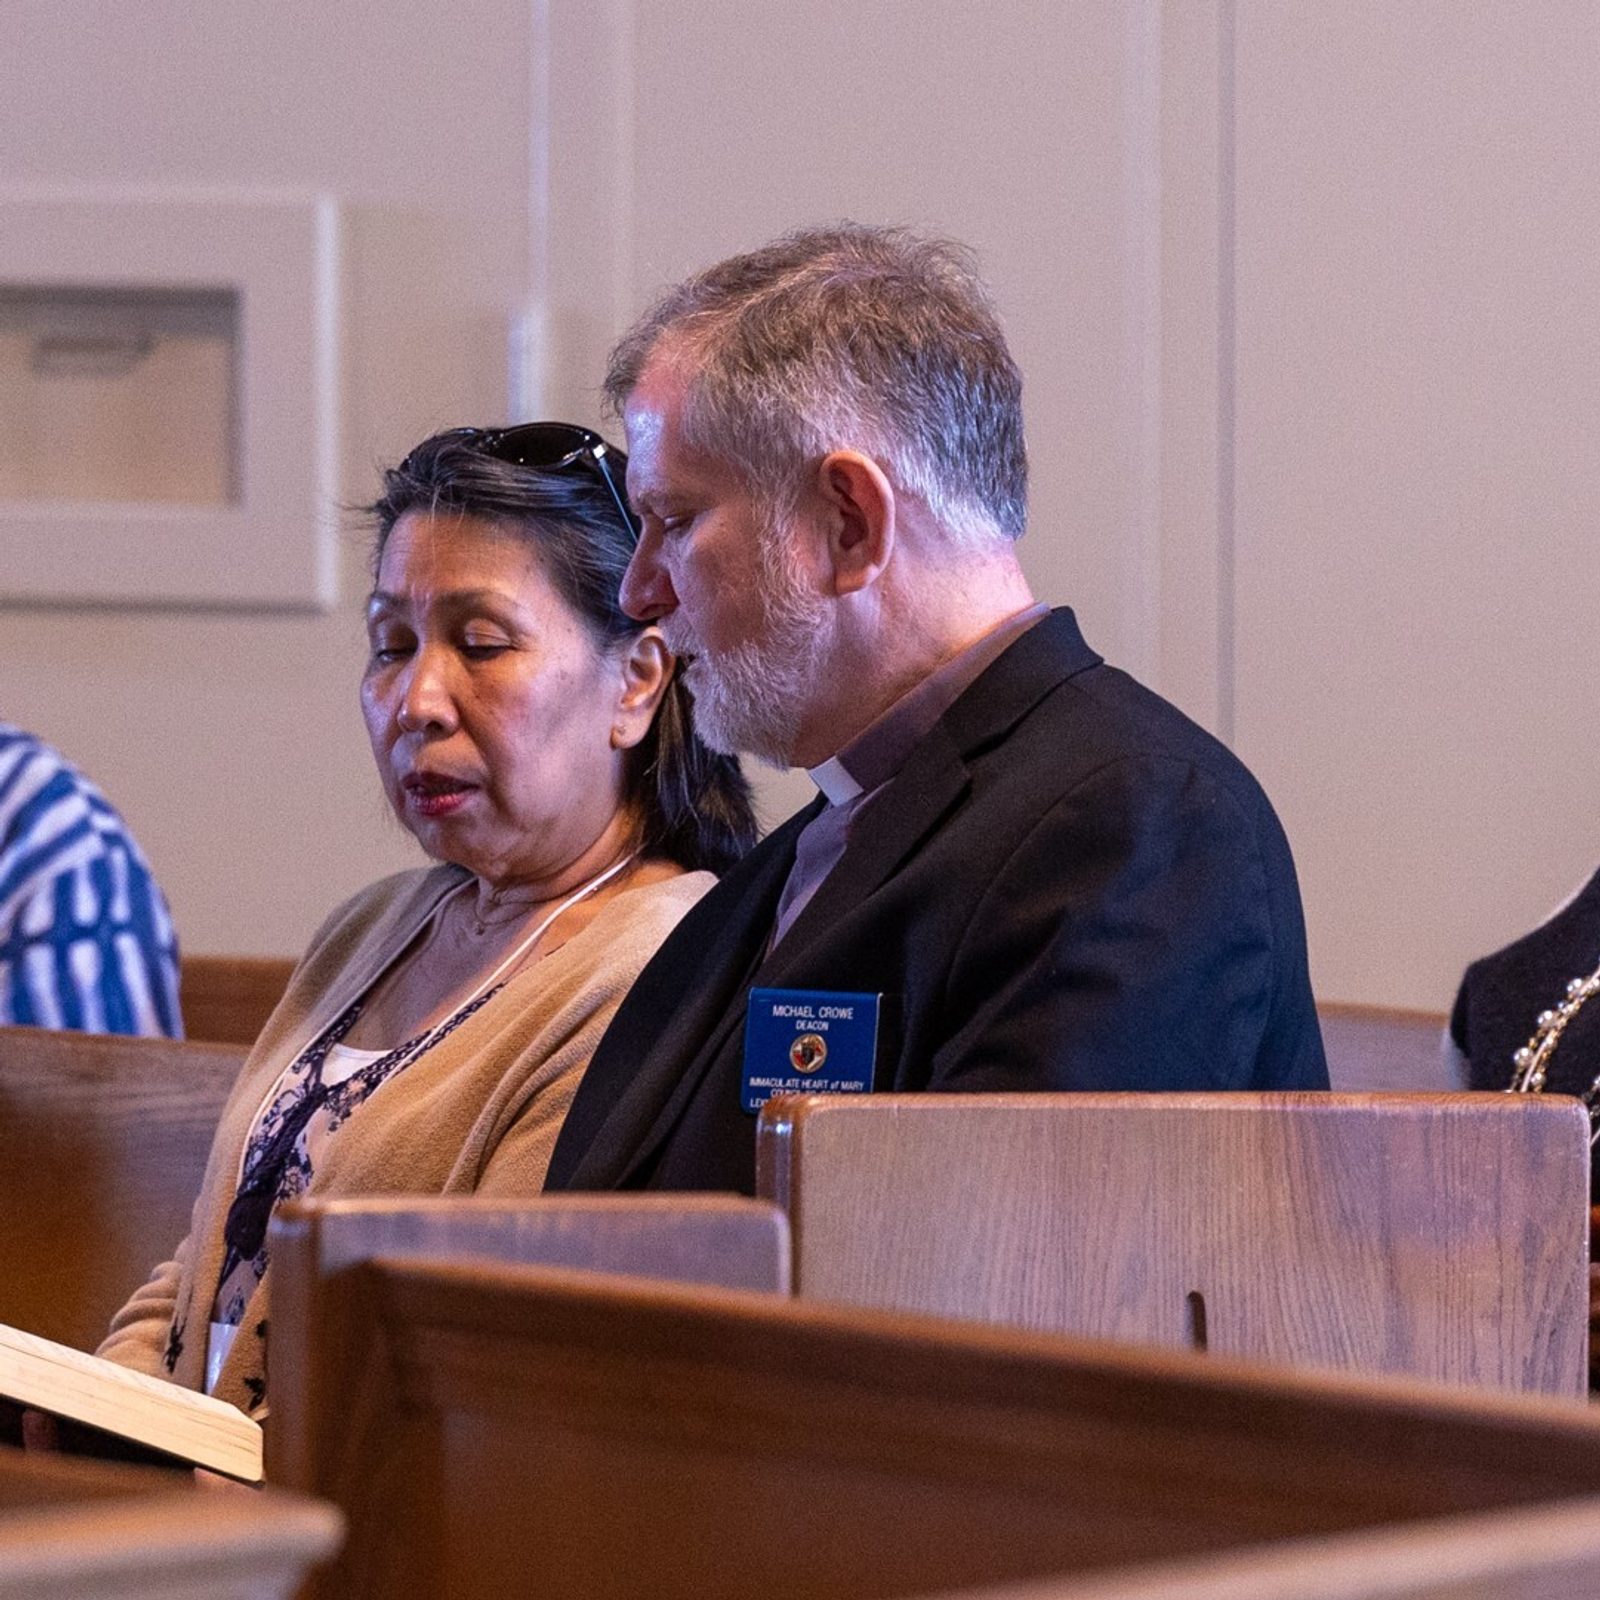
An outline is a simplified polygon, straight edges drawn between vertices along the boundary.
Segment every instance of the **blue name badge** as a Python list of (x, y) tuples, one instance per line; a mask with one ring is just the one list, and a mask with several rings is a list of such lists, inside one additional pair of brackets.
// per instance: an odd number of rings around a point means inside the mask
[(868, 993), (757, 988), (750, 992), (745, 1033), (741, 1101), (744, 1112), (755, 1114), (773, 1095), (784, 1093), (865, 1093), (873, 1088), (881, 995)]

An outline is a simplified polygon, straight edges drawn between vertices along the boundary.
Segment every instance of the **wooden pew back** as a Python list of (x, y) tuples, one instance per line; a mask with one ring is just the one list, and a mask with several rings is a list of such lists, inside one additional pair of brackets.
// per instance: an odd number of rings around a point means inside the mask
[[(572, 1600), (745, 1600), (871, 1600), (1049, 1577), (1054, 1597), (1172, 1596), (1176, 1560), (1210, 1576), (1216, 1596), (1456, 1596), (1546, 1591), (1416, 1585), (1420, 1567), (1394, 1558), (1402, 1535), (1450, 1577), (1539, 1570), (1558, 1557), (1583, 1591), (1600, 1581), (1600, 1424), (1581, 1407), (1251, 1369), (991, 1328), (553, 1270), (415, 1259), (349, 1267), (310, 1299), (319, 1314), (287, 1344), (276, 1327), (271, 1450), (301, 1473), (276, 1480), (329, 1497), (347, 1514), (348, 1545), (314, 1592), (351, 1598), (559, 1594)], [(1250, 1576), (1264, 1561), (1279, 1581), (1296, 1548), (1279, 1541), (1308, 1540), (1289, 1576), (1303, 1584), (1342, 1573), (1341, 1585), (1260, 1587)], [(1551, 1545), (1530, 1547), (1517, 1518), (1533, 1517)], [(277, 1259), (279, 1275), (315, 1268), (304, 1252)], [(1566, 1512), (1517, 1511), (1563, 1499)]]
[(285, 958), (186, 955), (181, 958), (180, 1003), (188, 1039), (252, 1045), (287, 986), (295, 962)]
[[(562, 1267), (781, 1294), (790, 1292), (790, 1239), (786, 1217), (773, 1205), (730, 1195), (618, 1195), (562, 1194), (512, 1200), (472, 1197), (387, 1197), (353, 1200), (307, 1199), (284, 1207), (272, 1222), (272, 1253), (276, 1266), (272, 1334), (268, 1349), (268, 1384), (276, 1410), (282, 1389), (310, 1381), (307, 1364), (278, 1357), (279, 1350), (309, 1350), (328, 1314), (321, 1298), (353, 1268), (375, 1257), (443, 1256)], [(311, 1464), (289, 1453), (311, 1442), (306, 1434), (274, 1429), (268, 1435), (277, 1450), (268, 1464), (269, 1475), (280, 1481), (310, 1482)], [(300, 1412), (341, 1404), (336, 1395), (300, 1396)]]
[(92, 1348), (104, 1334), (110, 1316), (186, 1233), (219, 1111), (244, 1057), (241, 1047), (0, 1027), (0, 1321), (77, 1347)]
[(1340, 1003), (1321, 1003), (1317, 1009), (1333, 1089), (1342, 1092), (1398, 1091), (1409, 1092), (1446, 1092), (1462, 1087), (1453, 1077), (1445, 1047), (1447, 1019), (1443, 1014)]
[(1587, 1366), (1587, 1121), (1577, 1101), (1491, 1095), (1082, 1095), (789, 1097), (769, 1103), (758, 1124), (758, 1187), (788, 1211), (796, 1240), (795, 1291), (807, 1297), (965, 1317), (1270, 1360), (1571, 1395), (1584, 1392)]
[(184, 1477), (152, 1470), (31, 1455), (0, 1445), (0, 1600), (245, 1600), (267, 1600), (292, 1594), (310, 1562), (329, 1555), (339, 1540), (340, 1520), (332, 1508), (273, 1490), (251, 1495), (200, 1495)]

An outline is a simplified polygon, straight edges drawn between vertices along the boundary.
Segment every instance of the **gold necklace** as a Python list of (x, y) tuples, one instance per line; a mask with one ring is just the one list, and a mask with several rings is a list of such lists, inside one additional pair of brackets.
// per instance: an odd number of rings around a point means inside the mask
[[(509, 887), (503, 891), (489, 890), (485, 897), (489, 908), (488, 915), (483, 908), (483, 899), (476, 897), (462, 902), (473, 936), (480, 937), (493, 930), (506, 927), (529, 917), (532, 913), (556, 900), (556, 895), (525, 901), (501, 899), (512, 892)], [(599, 873), (596, 881), (604, 882), (637, 857), (638, 851), (633, 849), (617, 863)], [(462, 886), (463, 890), (474, 885), (470, 878)]]
[(632, 865), (639, 852), (631, 851), (619, 860), (577, 887), (540, 921), (531, 934), (519, 941), (511, 951), (478, 987), (464, 1004), (468, 1004), (491, 991), (501, 980), (513, 972), (539, 942), (551, 926), (568, 910), (597, 891)]
[(514, 899), (503, 902), (495, 890), (487, 893), (488, 910), (486, 914), (483, 900), (475, 899), (465, 905), (472, 934), (480, 937), (493, 929), (503, 927), (529, 916), (536, 908), (551, 903), (551, 898), (519, 902)]

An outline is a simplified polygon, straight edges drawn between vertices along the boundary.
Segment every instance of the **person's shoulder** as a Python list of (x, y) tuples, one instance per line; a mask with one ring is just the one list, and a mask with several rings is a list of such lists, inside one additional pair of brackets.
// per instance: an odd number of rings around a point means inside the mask
[(1106, 660), (1087, 643), (1070, 608), (1056, 608), (1017, 639), (974, 681), (945, 718), (960, 743), (979, 754), (1001, 752), (1020, 734), (1023, 741), (1072, 737), (1061, 755), (1096, 760), (1107, 754), (1141, 753), (1177, 755), (1192, 761), (1239, 765), (1226, 747), (1170, 702)]
[(49, 814), (53, 834), (61, 831), (59, 808), (63, 801), (73, 804), (87, 818), (90, 798), (101, 799), (95, 787), (50, 744), (23, 730), (0, 721), (0, 841), (14, 841), (18, 835), (26, 835)]
[(1527, 937), (1536, 937), (1547, 928), (1570, 926), (1585, 932), (1600, 925), (1600, 867), (1569, 893)]
[[(977, 758), (1021, 771), (1031, 783), (1060, 794), (1098, 775), (1112, 780), (1119, 772), (1138, 776), (1129, 793), (1155, 793), (1167, 786), (1153, 781), (1166, 772), (1180, 788), (1192, 774), (1225, 793), (1249, 813), (1273, 815), (1261, 784), (1231, 749), (1181, 709), (1125, 671), (1106, 662), (1084, 644), (1074, 625), (1069, 633), (1058, 622), (1054, 649), (1035, 653), (1034, 671), (1046, 671), (1052, 655), (1058, 672), (1004, 739), (995, 739)], [(1070, 613), (1054, 613), (1050, 621), (1063, 616), (1071, 624)]]
[(1464, 975), (1464, 983), (1490, 980), (1504, 973), (1520, 977), (1525, 970), (1540, 970), (1552, 959), (1568, 965), (1591, 953), (1600, 939), (1600, 870), (1596, 870), (1536, 925), (1510, 943), (1471, 962)]
[(87, 872), (100, 863), (109, 863), (141, 897), (159, 903), (156, 921), (169, 926), (170, 916), (144, 856), (123, 818), (92, 780), (47, 742), (10, 724), (0, 723), (0, 858), (11, 881), (12, 900), (25, 882), (29, 893), (53, 894), (53, 885), (66, 874)]
[(1531, 1037), (1539, 1013), (1561, 999), (1565, 985), (1593, 971), (1596, 949), (1600, 947), (1600, 871), (1596, 871), (1538, 924), (1504, 946), (1471, 961), (1463, 972), (1451, 1011), (1449, 1031), (1454, 1044), (1468, 1060), (1473, 1087), (1502, 1088), (1513, 1052)]
[(37, 756), (65, 764), (59, 753), (42, 739), (10, 723), (0, 720), (0, 759), (13, 760)]
[[(91, 778), (75, 765), (58, 749), (40, 737), (8, 723), (0, 722), (0, 780), (4, 780), (7, 788), (24, 787), (31, 793), (49, 783), (78, 794), (114, 816), (114, 810)], [(26, 783), (20, 786), (16, 781), (25, 775)]]
[(590, 926), (592, 931), (612, 944), (653, 951), (692, 908), (718, 883), (715, 875), (706, 871), (676, 873), (631, 887), (610, 899)]
[(1230, 748), (1181, 709), (1124, 670), (1105, 663), (1093, 672), (1071, 680), (1060, 699), (1062, 713), (1079, 715), (1093, 735), (1094, 745), (1116, 751), (1176, 759), (1213, 773), (1225, 781), (1244, 780), (1254, 791), (1259, 785)]
[(344, 943), (379, 933), (391, 926), (411, 922), (467, 877), (462, 868), (446, 865), (436, 865), (397, 872), (363, 887), (332, 910), (310, 942), (308, 954), (332, 943)]
[(466, 879), (465, 869), (447, 864), (434, 865), (403, 870), (374, 881), (353, 894), (336, 909), (335, 915), (376, 917), (397, 909), (401, 910), (434, 900)]
[(638, 895), (640, 907), (659, 907), (663, 914), (681, 914), (705, 895), (719, 881), (716, 875), (708, 870), (680, 872), (628, 892)]

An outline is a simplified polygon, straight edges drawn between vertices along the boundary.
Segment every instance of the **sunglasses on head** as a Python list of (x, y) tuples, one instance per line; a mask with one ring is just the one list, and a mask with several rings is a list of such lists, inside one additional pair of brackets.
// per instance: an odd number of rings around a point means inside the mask
[(557, 471), (576, 468), (594, 472), (607, 488), (624, 523), (637, 542), (641, 526), (628, 504), (619, 475), (611, 463), (618, 462), (625, 475), (626, 457), (591, 430), (572, 423), (539, 421), (500, 429), (458, 428), (445, 435), (500, 461), (538, 471)]

